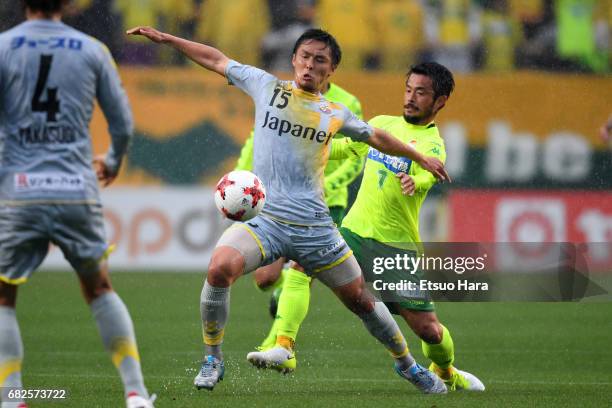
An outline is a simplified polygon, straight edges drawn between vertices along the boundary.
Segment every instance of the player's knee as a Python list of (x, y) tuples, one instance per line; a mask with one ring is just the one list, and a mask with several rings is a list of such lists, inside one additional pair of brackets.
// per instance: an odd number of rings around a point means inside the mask
[(83, 295), (87, 303), (89, 304), (99, 297), (113, 290), (107, 267), (105, 263), (102, 263), (97, 272), (91, 273), (85, 273), (79, 270), (78, 274), (80, 281)]
[(263, 291), (264, 291), (268, 290), (271, 285), (269, 281), (263, 277), (255, 275), (254, 279), (256, 284), (257, 288)]
[(260, 275), (255, 274), (255, 282), (257, 286), (260, 290), (267, 290), (271, 287), (273, 286), (276, 281), (276, 279), (272, 279), (268, 276), (264, 274)]
[(363, 287), (359, 287), (352, 290), (346, 294), (343, 300), (345, 305), (354, 313), (358, 315), (368, 314), (372, 312), (374, 308), (374, 303), (370, 296), (367, 296), (367, 293)]
[(363, 299), (359, 299), (361, 300), (355, 305), (357, 307), (352, 311), (358, 315), (369, 314), (370, 312), (371, 314), (374, 309), (374, 302), (367, 300)]
[(90, 304), (95, 300), (101, 296), (114, 291), (110, 285), (109, 285), (107, 286), (102, 286), (94, 288), (93, 289), (88, 291), (84, 291), (84, 296), (87, 303), (88, 304)]
[(16, 305), (17, 287), (18, 286), (6, 283), (0, 281), (0, 306), (10, 307), (11, 308), (15, 308)]
[(210, 285), (217, 287), (226, 287), (231, 285), (240, 275), (244, 266), (244, 261), (242, 257), (213, 256), (208, 269), (208, 275), (207, 279)]
[(259, 289), (263, 290), (267, 290), (273, 287), (278, 281), (281, 277), (283, 272), (283, 267), (285, 263), (285, 258), (281, 257), (270, 264), (259, 268), (255, 270), (254, 274), (255, 282)]
[(427, 321), (420, 325), (419, 324), (417, 335), (424, 341), (429, 344), (437, 344), (441, 343), (442, 339), (442, 330), (439, 324), (435, 321)]

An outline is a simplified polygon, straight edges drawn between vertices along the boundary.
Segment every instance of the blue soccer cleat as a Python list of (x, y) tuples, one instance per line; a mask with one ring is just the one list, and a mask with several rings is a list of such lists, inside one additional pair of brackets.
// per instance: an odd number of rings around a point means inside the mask
[(395, 369), (398, 374), (410, 382), (423, 393), (428, 394), (447, 394), (447, 388), (445, 384), (437, 375), (416, 363), (405, 370), (401, 370), (397, 364), (395, 365)]
[(218, 382), (223, 380), (224, 374), (224, 362), (211, 355), (206, 356), (199, 372), (194, 380), (194, 384), (198, 390), (203, 388), (208, 390), (212, 390)]

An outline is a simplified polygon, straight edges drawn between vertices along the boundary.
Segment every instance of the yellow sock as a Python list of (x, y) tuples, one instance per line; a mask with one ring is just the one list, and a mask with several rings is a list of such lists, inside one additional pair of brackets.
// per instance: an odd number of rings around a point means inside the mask
[(454, 371), (454, 367), (450, 366), (448, 368), (444, 368), (444, 369), (439, 367), (434, 363), (433, 362), (434, 373), (444, 380), (447, 380), (451, 378)]
[(289, 337), (281, 335), (280, 335), (278, 336), (277, 337), (276, 344), (290, 351), (293, 351), (294, 344), (294, 340)]

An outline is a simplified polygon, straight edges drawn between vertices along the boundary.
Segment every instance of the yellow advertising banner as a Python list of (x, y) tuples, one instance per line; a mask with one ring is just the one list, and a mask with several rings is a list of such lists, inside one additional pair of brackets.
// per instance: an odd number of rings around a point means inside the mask
[[(446, 107), (440, 113), (437, 120), (441, 126), (450, 121), (461, 122), (465, 127), (471, 144), (482, 145), (486, 143), (487, 127), (491, 121), (502, 120), (507, 122), (518, 132), (528, 132), (539, 138), (544, 138), (552, 132), (567, 131), (581, 135), (588, 140), (596, 147), (603, 148), (604, 144), (599, 138), (597, 131), (612, 112), (612, 76), (565, 75), (533, 72), (516, 72), (504, 74), (483, 74), (459, 75), (455, 77), (456, 87)], [(345, 86), (361, 99), (367, 117), (382, 114), (393, 114), (400, 115), (405, 78), (401, 76), (377, 74), (341, 75), (336, 76), (339, 84)]]
[[(249, 97), (236, 88), (229, 86), (223, 77), (194, 67), (186, 68), (121, 68), (121, 76), (130, 99), (135, 119), (136, 137), (131, 155), (119, 181), (124, 184), (191, 183), (211, 183), (224, 172), (232, 168), (241, 145), (248, 135), (253, 124), (253, 105)], [(518, 72), (505, 74), (476, 74), (456, 76), (456, 88), (447, 105), (439, 115), (438, 122), (443, 131), (445, 124), (456, 123), (461, 124), (470, 146), (486, 146), (491, 123), (503, 121), (514, 133), (529, 134), (542, 141), (555, 132), (569, 132), (586, 140), (596, 150), (605, 149), (605, 144), (599, 138), (597, 131), (611, 113), (612, 78), (580, 75), (564, 75), (530, 72)], [(381, 114), (401, 115), (405, 76), (395, 74), (367, 73), (343, 73), (339, 71), (334, 76), (335, 82), (361, 99), (366, 119)], [(97, 108), (91, 126), (95, 152), (105, 151), (109, 141), (106, 122)], [(201, 160), (193, 169), (186, 162)], [(205, 169), (211, 163), (214, 168), (210, 172)]]

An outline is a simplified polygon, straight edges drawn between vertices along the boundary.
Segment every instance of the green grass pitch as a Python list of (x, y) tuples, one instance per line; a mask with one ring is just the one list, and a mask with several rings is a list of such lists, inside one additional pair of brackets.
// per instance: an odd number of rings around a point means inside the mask
[[(158, 394), (157, 407), (300, 407), (304, 406), (339, 407), (612, 407), (612, 303), (438, 303), (438, 316), (452, 331), (456, 348), (456, 365), (479, 376), (488, 388), (484, 393), (454, 393), (443, 396), (423, 396), (393, 372), (391, 358), (367, 333), (357, 318), (350, 314), (321, 283), (314, 283), (310, 312), (299, 334), (297, 351), (298, 369), (293, 375), (283, 376), (273, 371), (258, 371), (246, 362), (245, 354), (261, 341), (271, 323), (267, 310), (268, 295), (255, 290), (251, 276), (239, 280), (231, 293), (231, 316), (225, 339), (226, 379), (212, 392), (195, 390), (192, 384), (201, 356), (202, 345), (198, 304), (203, 275), (194, 273), (113, 273), (113, 285), (129, 307), (135, 323), (146, 383), (150, 391)], [(19, 292), (18, 315), (25, 347), (24, 384), (26, 388), (68, 389), (70, 398), (62, 402), (30, 401), (30, 407), (124, 407), (121, 384), (108, 355), (104, 352), (92, 318), (80, 295), (74, 274), (38, 272)], [(404, 323), (399, 323), (418, 361), (425, 363), (419, 343)]]

